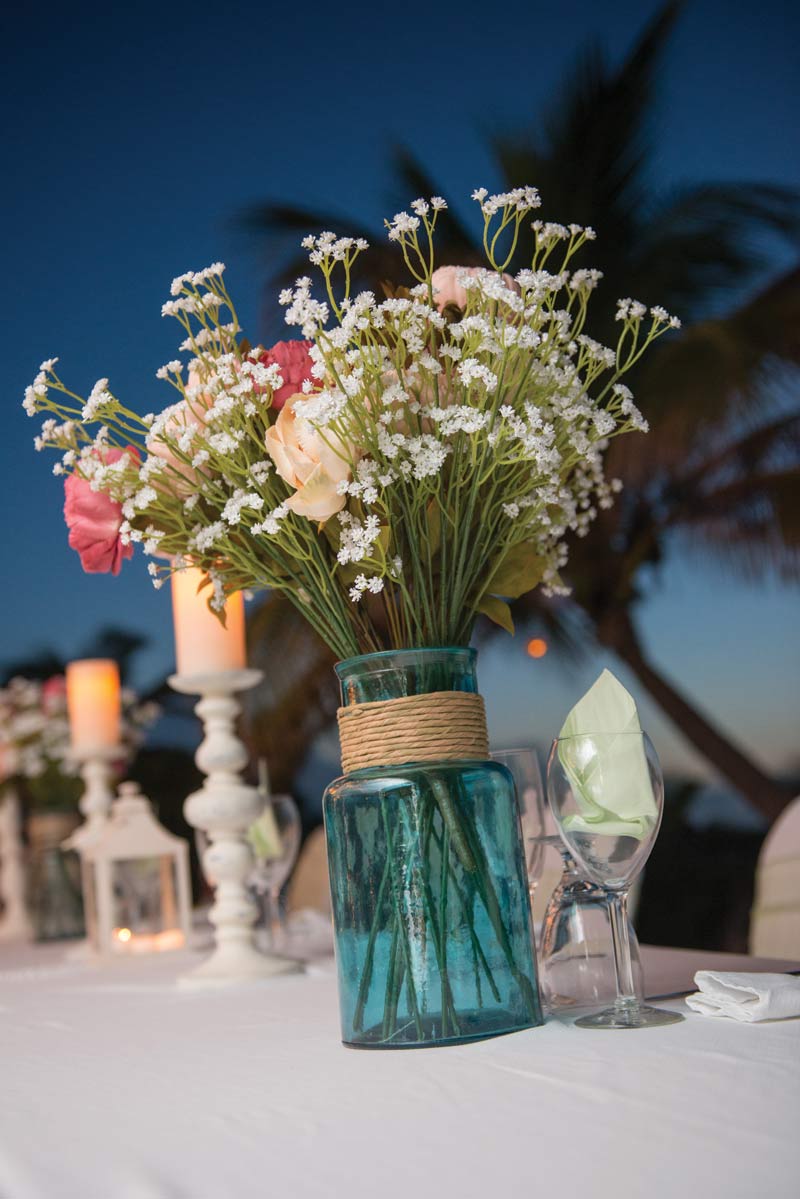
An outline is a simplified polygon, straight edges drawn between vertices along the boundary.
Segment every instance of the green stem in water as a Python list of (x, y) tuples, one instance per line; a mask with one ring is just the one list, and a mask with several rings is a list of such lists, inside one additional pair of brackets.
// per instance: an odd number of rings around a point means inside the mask
[(433, 944), (442, 986), (442, 1036), (446, 1035), (448, 1020), (453, 1034), (457, 1036), (460, 1031), (454, 1000), (447, 970), (444, 943), (446, 932), (438, 927), (435, 913), (436, 907), (431, 889), (427, 858), (422, 858), (420, 880), (424, 901), (427, 911), (428, 925)]
[(450, 834), (454, 849), (464, 869), (469, 873), (473, 873), (477, 867), (472, 851), (462, 829), (460, 815), (453, 802), (448, 782), (431, 773), (428, 780), (444, 823)]
[(399, 942), (400, 936), (397, 922), (394, 921), (390, 951), (382, 1031), (382, 1037), (384, 1041), (388, 1040), (396, 1024), (396, 1017), (399, 992), (397, 988), (397, 977), (399, 964)]
[(385, 1040), (391, 1040), (398, 1033), (398, 1005), (405, 977), (405, 963), (401, 955), (399, 956), (395, 968), (395, 980), (388, 1008), (385, 1027), (386, 1031)]
[[(482, 1007), (480, 972), (479, 967), (483, 968), (493, 996), (496, 1002), (500, 1002), (501, 997), (480, 941), (475, 930), (469, 896), (462, 887), (457, 874), (455, 865), (451, 859), (449, 863), (450, 878), (457, 898), (463, 910), (471, 942), (475, 967), (476, 989), (478, 997), (478, 1005)], [(469, 875), (466, 881), (468, 889), (472, 889), (473, 895), (475, 890), (474, 880)]]
[(389, 881), (390, 871), (390, 859), (387, 857), (377, 896), (374, 915), (369, 935), (363, 970), (361, 978), (353, 1022), (354, 1031), (362, 1031), (364, 1014), (373, 973), (375, 948), (376, 942), (381, 920), (384, 898)]
[(388, 855), (387, 868), (390, 874), (392, 895), (395, 911), (395, 917), (400, 933), (403, 956), (408, 977), (408, 990), (409, 1002), (415, 1023), (417, 1035), (420, 1040), (424, 1040), (424, 1034), (414, 982), (410, 948), (406, 926), (403, 917), (398, 890), (397, 881), (392, 875), (389, 865), (394, 859), (394, 845), (390, 825), (384, 804), (380, 804), (386, 838)]
[(497, 897), (487, 870), (479, 842), (468, 820), (464, 820), (463, 830), (475, 857), (476, 865), (474, 876), (476, 886), (493, 927), (498, 941), (512, 973), (532, 1016), (538, 1019), (540, 1014), (538, 995), (530, 979), (520, 970), (505, 926)]
[(447, 913), (450, 834), (446, 825), (443, 830), (441, 842), (441, 859), (439, 897), (439, 920), (442, 944), (441, 985), (442, 1028), (443, 1036), (445, 1032), (444, 1021), (447, 1004), (446, 982), (447, 978)]

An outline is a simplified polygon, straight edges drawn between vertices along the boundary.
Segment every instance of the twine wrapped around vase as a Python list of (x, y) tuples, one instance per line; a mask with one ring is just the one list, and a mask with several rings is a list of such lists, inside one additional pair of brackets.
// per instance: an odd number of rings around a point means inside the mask
[(389, 766), (412, 762), (456, 760), (486, 760), (489, 756), (489, 744), (483, 696), (471, 692), (441, 691), (360, 704), (339, 708), (337, 715), (341, 745), (342, 766), (345, 773), (372, 766)]

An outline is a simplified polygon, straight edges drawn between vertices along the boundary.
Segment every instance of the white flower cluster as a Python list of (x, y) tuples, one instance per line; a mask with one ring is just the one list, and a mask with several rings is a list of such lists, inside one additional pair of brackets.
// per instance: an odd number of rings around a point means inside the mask
[[(55, 774), (54, 785), (59, 777), (78, 778), (81, 764), (71, 754), (70, 727), (67, 712), (65, 679), (59, 675), (44, 682), (18, 677), (12, 678), (0, 692), (0, 760), (1, 766), (0, 785), (10, 776), (20, 776), (28, 780), (39, 780)], [(159, 715), (159, 707), (152, 703), (140, 704), (131, 689), (122, 688), (121, 745), (124, 753), (130, 754), (143, 738), (144, 731)]]
[(337, 557), (338, 564), (358, 563), (370, 557), (372, 549), (380, 535), (380, 521), (376, 515), (369, 515), (363, 523), (355, 518), (351, 513), (343, 511), (339, 513), (339, 521), (341, 526), (339, 546)]
[(349, 591), (350, 598), (354, 603), (358, 603), (366, 592), (376, 595), (383, 591), (384, 587), (384, 581), (382, 577), (378, 576), (373, 576), (368, 578), (363, 574), (359, 574), (356, 578), (354, 584)]
[(474, 189), (471, 197), (478, 202), (485, 217), (491, 217), (504, 210), (524, 214), (541, 205), (541, 201), (537, 188), (527, 186), (513, 189), (507, 192), (490, 195), (485, 188)]
[(309, 251), (309, 260), (315, 265), (320, 266), (326, 263), (345, 262), (350, 259), (354, 251), (359, 252), (368, 249), (368, 243), (364, 238), (338, 237), (333, 232), (324, 232), (316, 236), (310, 235), (303, 239), (301, 245)]
[[(614, 492), (602, 475), (602, 454), (608, 438), (623, 430), (647, 428), (627, 388), (617, 382), (617, 352), (583, 332), (588, 302), (603, 274), (591, 268), (569, 269), (571, 256), (596, 234), (589, 227), (534, 222), (537, 250), (530, 267), (520, 270), (513, 281), (496, 270), (456, 270), (454, 281), (466, 297), (462, 318), (448, 322), (430, 301), (428, 287), (420, 282), (408, 297), (380, 301), (369, 291), (345, 300), (337, 327), (321, 332), (330, 313), (312, 297), (310, 280), (303, 279), (281, 298), (289, 308), (287, 323), (303, 323), (304, 331), (315, 336), (315, 374), (325, 385), (296, 410), (315, 429), (362, 450), (350, 476), (337, 484), (337, 494), (359, 504), (364, 517), (341, 511), (340, 566), (371, 562), (380, 527), (391, 526), (395, 497), (411, 484), (433, 489), (443, 486), (443, 472), (461, 462), (468, 438), (487, 478), (504, 471), (507, 491), (498, 506), (503, 518), (515, 527), (514, 539), (535, 541), (548, 562), (547, 577), (555, 589), (565, 559), (564, 536), (570, 530), (583, 536), (599, 508), (611, 504)], [(511, 223), (541, 203), (535, 188), (519, 188), (491, 197), (484, 188), (474, 193), (488, 222), (499, 214)], [(436, 204), (420, 199), (388, 222), (389, 239), (401, 242), (412, 270), (417, 236)], [(628, 299), (619, 305), (626, 337), (635, 339), (627, 357), (637, 357), (654, 332), (636, 341), (646, 307)], [(656, 332), (676, 324), (663, 310), (652, 309)], [(556, 269), (542, 265), (561, 242), (564, 260)], [(351, 598), (358, 602), (368, 588), (360, 583), (351, 588)], [(338, 244), (332, 233), (321, 237), (327, 254)], [(317, 254), (320, 239), (306, 239), (305, 246)], [(391, 579), (391, 566), (385, 561), (382, 578)]]
[(29, 416), (34, 417), (40, 409), (39, 402), (47, 398), (48, 378), (59, 358), (52, 358), (42, 362), (33, 383), (26, 388), (23, 404), (23, 408)]
[(284, 289), (279, 296), (279, 303), (286, 308), (285, 321), (289, 326), (299, 326), (305, 339), (313, 339), (326, 325), (329, 318), (329, 309), (326, 303), (314, 299), (311, 295), (312, 280), (305, 275), (296, 281), (294, 288)]
[(198, 272), (189, 271), (173, 279), (170, 290), (173, 297), (179, 295), (190, 285), (197, 288), (205, 284), (208, 280), (221, 277), (226, 268), (224, 263), (216, 262)]
[[(312, 344), (279, 356), (238, 342), (239, 321), (224, 282), (222, 264), (176, 277), (163, 311), (182, 324), (186, 359), (169, 360), (156, 374), (179, 392), (176, 402), (143, 420), (121, 406), (101, 378), (84, 403), (65, 389), (48, 360), (25, 395), (26, 411), (46, 413), (38, 448), (54, 446), (63, 454), (57, 470), (79, 473), (90, 488), (108, 494), (120, 507), (119, 539), (161, 559), (149, 565), (155, 586), (186, 560), (203, 567), (213, 585), (213, 606), (220, 607), (230, 591), (262, 586), (281, 588), (300, 604), (321, 635), (345, 656), (359, 646), (380, 644), (385, 625), (369, 625), (378, 602), (395, 645), (419, 636), (422, 643), (456, 644), (468, 639), (481, 591), (505, 557), (521, 549), (543, 565), (543, 585), (559, 593), (569, 531), (583, 537), (600, 509), (612, 504), (617, 487), (603, 475), (603, 455), (609, 438), (648, 426), (621, 377), (677, 319), (628, 297), (617, 304), (617, 346), (605, 346), (592, 336), (586, 315), (603, 274), (589, 267), (574, 268), (573, 257), (595, 234), (589, 227), (526, 219), (541, 203), (535, 187), (519, 187), (492, 196), (482, 187), (473, 194), (483, 213), (486, 268), (434, 267), (434, 229), (445, 204), (440, 196), (416, 200), (386, 224), (411, 275), (411, 286), (379, 301), (371, 290), (350, 294), (353, 265), (367, 242), (326, 231), (302, 241), (325, 283), (319, 299), (306, 275), (279, 294), (286, 321)], [(134, 428), (143, 430), (137, 458), (124, 451)], [(519, 268), (523, 234), (534, 248)], [(436, 590), (448, 586), (455, 592), (442, 600)]]

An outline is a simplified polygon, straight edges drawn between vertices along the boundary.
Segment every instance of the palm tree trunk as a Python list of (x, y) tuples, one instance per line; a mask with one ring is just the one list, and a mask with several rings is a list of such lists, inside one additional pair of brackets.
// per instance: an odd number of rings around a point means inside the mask
[(601, 641), (613, 649), (632, 670), (676, 726), (700, 753), (770, 821), (774, 821), (793, 796), (776, 780), (765, 773), (692, 705), (688, 699), (660, 674), (645, 656), (635, 628), (627, 612), (617, 612), (611, 620), (605, 621), (599, 631)]

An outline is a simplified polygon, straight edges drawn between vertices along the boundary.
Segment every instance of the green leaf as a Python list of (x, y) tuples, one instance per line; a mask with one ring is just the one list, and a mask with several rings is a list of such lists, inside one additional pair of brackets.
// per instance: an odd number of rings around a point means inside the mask
[(534, 589), (541, 581), (547, 564), (545, 559), (538, 554), (531, 543), (521, 543), (511, 547), (490, 569), (489, 579), (484, 591), (483, 595), (504, 596), (514, 599)]
[(513, 636), (515, 630), (510, 608), (506, 602), (493, 596), (485, 595), (480, 601), (477, 607), (477, 611), (485, 615), (494, 623), (501, 627)]
[(374, 544), (373, 551), (374, 556), (379, 558), (385, 561), (387, 556), (390, 542), (391, 533), (389, 525), (383, 525), (380, 528), (377, 540)]
[(337, 521), (333, 521), (329, 520), (319, 524), (318, 528), (318, 532), (324, 536), (332, 548), (335, 554), (337, 553), (340, 545), (341, 533), (341, 524)]

